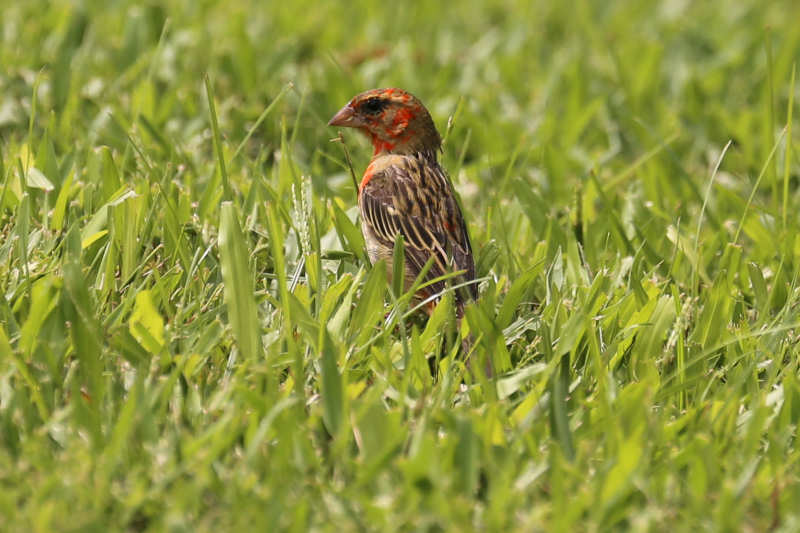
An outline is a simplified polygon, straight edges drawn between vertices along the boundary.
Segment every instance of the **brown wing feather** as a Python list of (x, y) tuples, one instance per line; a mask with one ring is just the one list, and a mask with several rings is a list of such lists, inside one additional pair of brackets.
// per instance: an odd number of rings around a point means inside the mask
[[(435, 260), (425, 277), (426, 281), (439, 277), (452, 270), (463, 270), (466, 281), (474, 279), (474, 263), (470, 242), (465, 223), (451, 184), (433, 155), (417, 154), (413, 156), (392, 157), (382, 169), (379, 165), (370, 165), (376, 170), (361, 191), (360, 202), (362, 217), (374, 236), (382, 246), (391, 249), (398, 234), (402, 234), (405, 242), (407, 270), (411, 277), (416, 277), (431, 256)], [(431, 286), (433, 294), (445, 288), (445, 282), (437, 282)], [(467, 289), (470, 297), (477, 298), (477, 287), (472, 283)]]

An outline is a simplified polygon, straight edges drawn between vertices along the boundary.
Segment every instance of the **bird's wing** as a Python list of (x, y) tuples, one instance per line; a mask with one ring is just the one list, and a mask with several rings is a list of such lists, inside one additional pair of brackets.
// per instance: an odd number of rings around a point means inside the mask
[[(466, 281), (474, 279), (474, 262), (467, 228), (450, 182), (434, 158), (407, 156), (400, 159), (393, 158), (392, 163), (375, 172), (361, 190), (360, 204), (362, 216), (377, 238), (385, 246), (392, 247), (398, 233), (404, 236), (406, 261), (414, 276), (418, 274), (429, 259), (433, 256), (433, 263), (425, 277), (425, 282), (455, 270), (463, 270)], [(437, 282), (431, 286), (431, 293), (439, 292), (445, 288), (445, 282)], [(467, 289), (473, 298), (477, 298), (477, 287), (471, 283)]]

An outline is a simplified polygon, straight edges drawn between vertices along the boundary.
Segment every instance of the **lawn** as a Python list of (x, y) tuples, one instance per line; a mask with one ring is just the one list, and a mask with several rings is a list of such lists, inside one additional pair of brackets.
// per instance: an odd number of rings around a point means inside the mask
[[(800, 212), (800, 74), (800, 5), (795, 1), (510, 1), (416, 2), (82, 1), (0, 1), (0, 531), (799, 531), (800, 527)], [(368, 142), (350, 130), (340, 133), (326, 122), (355, 93), (384, 85), (406, 88), (426, 103), (446, 141), (441, 158), (460, 196), (475, 252), (481, 295), (457, 324), (449, 291), (429, 319), (365, 257), (348, 155), (358, 176), (371, 156)], [(491, 361), (496, 373), (489, 378), (458, 354), (463, 335), (473, 339), (472, 361)]]

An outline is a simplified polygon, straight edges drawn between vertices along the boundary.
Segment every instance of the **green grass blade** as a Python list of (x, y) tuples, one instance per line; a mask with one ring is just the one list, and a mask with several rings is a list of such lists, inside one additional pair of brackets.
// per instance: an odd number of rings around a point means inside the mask
[(248, 246), (240, 226), (235, 206), (229, 202), (223, 202), (220, 211), (220, 228), (219, 239), (220, 261), (224, 287), (225, 302), (228, 312), (228, 317), (239, 349), (246, 360), (256, 360), (261, 358), (261, 340), (258, 313), (254, 295), (254, 278), (249, 266), (249, 257)]
[(204, 77), (204, 81), (212, 130), (213, 142), (217, 159), (218, 171), (222, 181), (223, 189), (223, 199), (227, 201), (232, 201), (233, 197), (229, 181), (220, 132), (216, 110), (213, 88), (208, 73)]

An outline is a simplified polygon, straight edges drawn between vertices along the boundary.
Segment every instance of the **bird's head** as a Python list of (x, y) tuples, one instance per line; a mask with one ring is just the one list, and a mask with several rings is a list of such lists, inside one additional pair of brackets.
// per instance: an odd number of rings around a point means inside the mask
[(441, 146), (441, 140), (429, 112), (417, 98), (405, 91), (395, 88), (369, 90), (356, 96), (329, 121), (329, 125), (355, 128), (366, 134), (372, 142), (375, 156), (381, 153), (409, 154), (424, 151), (435, 153)]

